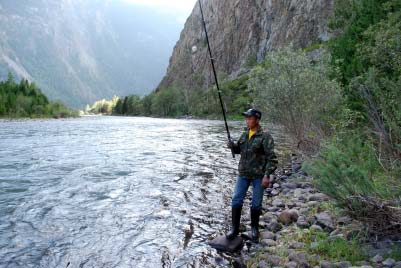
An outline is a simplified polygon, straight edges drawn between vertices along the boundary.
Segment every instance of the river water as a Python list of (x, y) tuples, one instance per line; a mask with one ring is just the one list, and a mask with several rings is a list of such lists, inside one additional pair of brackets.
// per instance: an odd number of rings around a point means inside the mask
[[(133, 267), (137, 268), (176, 267), (231, 267), (228, 260), (207, 245), (208, 239), (217, 233), (226, 231), (230, 220), (230, 198), (237, 170), (238, 157), (232, 160), (230, 151), (224, 147), (226, 138), (222, 121), (162, 119), (134, 117), (114, 117), (100, 116), (58, 120), (34, 120), (0, 121), (0, 267)], [(276, 148), (279, 154), (289, 146), (279, 128), (269, 125), (270, 130), (276, 142)], [(244, 122), (229, 122), (233, 137), (238, 137), (244, 126)]]

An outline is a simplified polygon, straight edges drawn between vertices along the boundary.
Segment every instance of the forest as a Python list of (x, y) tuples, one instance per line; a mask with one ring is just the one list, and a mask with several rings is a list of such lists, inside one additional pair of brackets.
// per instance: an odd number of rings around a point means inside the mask
[(70, 109), (60, 101), (50, 101), (42, 92), (36, 84), (25, 79), (21, 79), (19, 83), (16, 82), (12, 74), (9, 72), (8, 77), (5, 81), (0, 82), (0, 117), (9, 118), (57, 118), (74, 117), (78, 116), (78, 112)]

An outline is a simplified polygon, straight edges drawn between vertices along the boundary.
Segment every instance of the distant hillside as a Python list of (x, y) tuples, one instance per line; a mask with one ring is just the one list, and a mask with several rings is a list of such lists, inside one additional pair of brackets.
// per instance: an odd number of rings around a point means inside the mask
[(102, 98), (109, 98), (114, 95), (124, 95), (133, 94), (144, 95), (156, 87), (166, 70), (169, 56), (175, 43), (178, 39), (182, 25), (170, 15), (158, 13), (152, 10), (118, 1), (96, 0), (17, 0), (1, 0), (0, 5), (0, 78), (6, 78), (9, 69), (16, 75), (36, 82), (50, 99), (59, 99), (71, 106), (78, 108)]

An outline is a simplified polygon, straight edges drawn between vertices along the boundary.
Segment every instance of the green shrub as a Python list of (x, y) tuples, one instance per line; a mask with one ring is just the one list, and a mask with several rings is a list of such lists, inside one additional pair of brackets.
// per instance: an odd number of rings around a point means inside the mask
[(329, 78), (331, 71), (329, 67), (330, 56), (322, 51), (320, 58), (312, 60), (301, 50), (296, 51), (288, 47), (285, 49), (269, 53), (264, 61), (259, 65), (252, 69), (249, 80), (249, 88), (252, 93), (252, 97), (256, 106), (266, 113), (269, 120), (275, 123), (282, 124), (295, 138), (300, 148), (318, 148), (320, 140), (330, 134), (332, 129), (331, 121), (340, 102), (340, 89), (339, 85), (336, 81)]
[(383, 167), (380, 162), (375, 148), (370, 141), (359, 137), (348, 137), (347, 139), (335, 141), (326, 144), (321, 152), (320, 158), (305, 164), (305, 169), (314, 176), (314, 182), (318, 188), (333, 198), (340, 207), (347, 209), (351, 216), (366, 223), (372, 232), (379, 233), (393, 232), (399, 228), (398, 224), (401, 222), (401, 182), (400, 178), (401, 172), (391, 173), (387, 172)]

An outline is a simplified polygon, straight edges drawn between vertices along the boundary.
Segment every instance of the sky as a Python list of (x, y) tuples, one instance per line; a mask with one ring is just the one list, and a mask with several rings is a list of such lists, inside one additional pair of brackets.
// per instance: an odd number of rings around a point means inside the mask
[(153, 8), (157, 11), (172, 13), (176, 16), (176, 18), (179, 22), (184, 23), (187, 18), (190, 14), (197, 0), (123, 0), (123, 1), (137, 5), (147, 6)]

